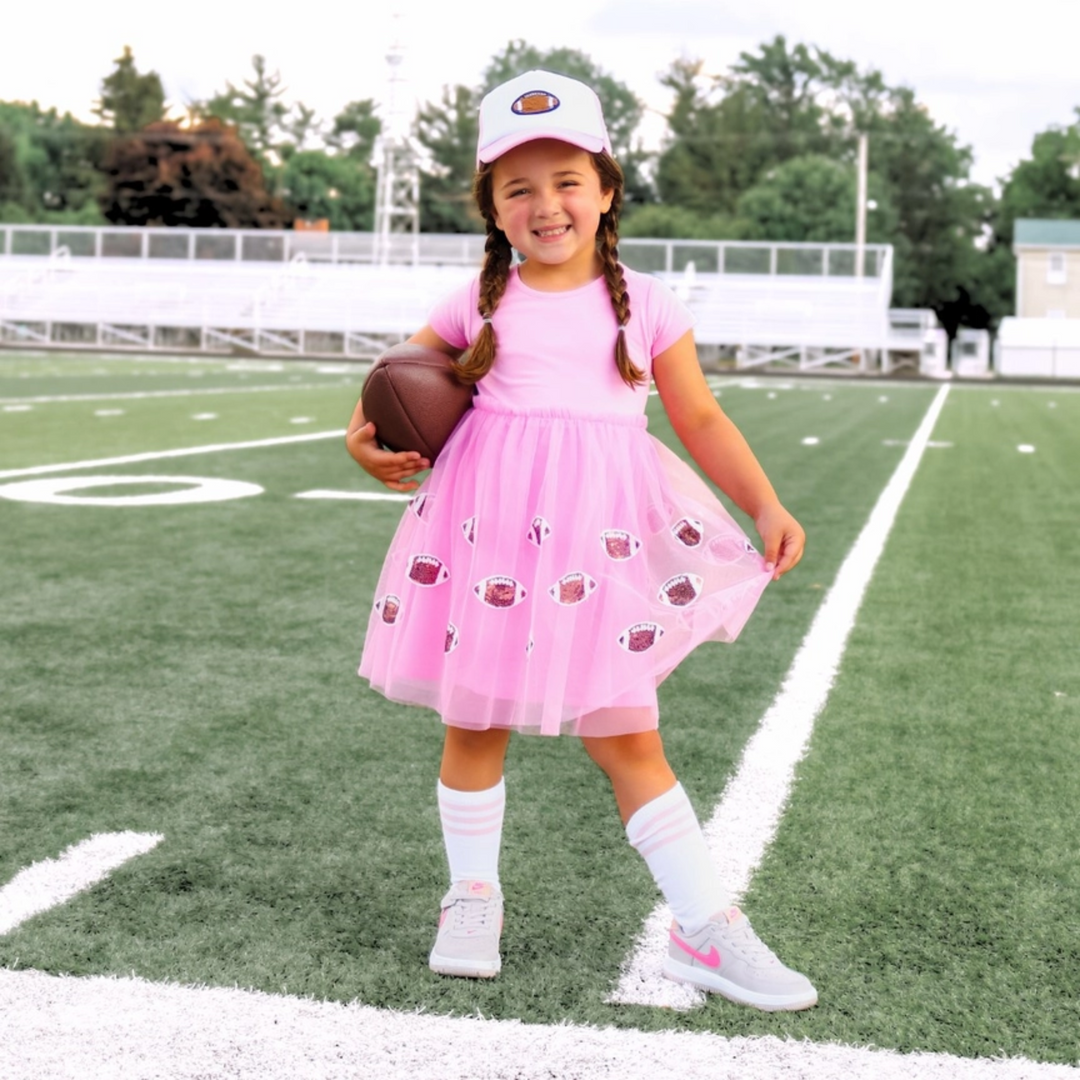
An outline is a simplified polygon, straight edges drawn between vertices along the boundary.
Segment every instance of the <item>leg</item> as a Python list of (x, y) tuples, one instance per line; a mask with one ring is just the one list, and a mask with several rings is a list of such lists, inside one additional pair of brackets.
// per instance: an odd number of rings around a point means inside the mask
[(440, 781), (449, 788), (459, 791), (477, 792), (489, 789), (498, 783), (502, 777), (504, 760), (510, 734), (509, 729), (473, 730), (449, 726), (445, 730), (444, 747), (440, 772)]
[(816, 992), (806, 977), (783, 966), (755, 935), (744, 915), (733, 906), (720, 880), (692, 806), (667, 763), (657, 731), (633, 735), (583, 739), (586, 750), (610, 778), (630, 843), (642, 855), (674, 914), (664, 972), (670, 978), (721, 994), (732, 1000), (764, 1010), (790, 1010), (807, 1008), (817, 1002)]
[(589, 755), (609, 777), (622, 821), (625, 826), (636, 811), (676, 785), (677, 780), (666, 759), (659, 732), (655, 730), (636, 734), (596, 738), (583, 738), (582, 742)]
[(722, 886), (693, 808), (666, 759), (658, 731), (637, 734), (582, 740), (588, 753), (610, 778), (630, 844), (641, 854), (679, 922), (685, 928), (699, 929), (730, 905), (730, 897)]
[(447, 726), (438, 792), (438, 803), (452, 886), (441, 902), (442, 912), (437, 940), (429, 958), (430, 967), (441, 974), (486, 978), (495, 976), (500, 969), (499, 938), (502, 921), (502, 900), (498, 872), (498, 865), (505, 798), (502, 775), (509, 730), (475, 731)]

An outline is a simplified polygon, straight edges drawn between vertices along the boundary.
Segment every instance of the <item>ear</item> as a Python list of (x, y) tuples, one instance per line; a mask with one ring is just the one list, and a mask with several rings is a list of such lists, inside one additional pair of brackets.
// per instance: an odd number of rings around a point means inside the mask
[(601, 213), (607, 213), (611, 207), (614, 195), (614, 189), (602, 189), (601, 196)]

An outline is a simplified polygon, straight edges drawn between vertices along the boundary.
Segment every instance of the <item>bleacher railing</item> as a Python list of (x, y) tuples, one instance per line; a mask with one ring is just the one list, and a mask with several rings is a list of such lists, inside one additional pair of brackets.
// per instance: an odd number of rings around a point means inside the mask
[[(299, 256), (311, 262), (338, 264), (374, 264), (381, 253), (374, 233), (201, 229), (18, 225), (0, 224), (0, 256), (50, 256), (65, 247), (73, 258), (129, 258), (258, 263), (289, 263)], [(840, 278), (857, 276), (858, 249), (855, 244), (795, 243), (647, 239), (627, 238), (620, 241), (620, 256), (626, 265), (646, 273), (683, 273), (692, 265), (696, 273), (797, 276)], [(420, 234), (417, 247), (411, 234), (392, 237), (388, 261), (397, 265), (479, 265), (483, 259), (484, 237), (479, 234)], [(870, 244), (863, 247), (862, 277), (879, 279), (891, 276), (891, 246)]]

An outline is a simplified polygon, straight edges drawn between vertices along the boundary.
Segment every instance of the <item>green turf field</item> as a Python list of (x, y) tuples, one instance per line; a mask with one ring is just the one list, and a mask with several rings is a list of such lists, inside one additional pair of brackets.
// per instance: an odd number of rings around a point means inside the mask
[[(345, 453), (340, 436), (295, 440), (343, 429), (363, 381), (359, 365), (0, 354), (0, 485), (45, 478), (177, 476), (256, 483), (261, 495), (192, 505), (77, 505), (0, 499), (0, 880), (93, 834), (127, 829), (164, 834), (163, 842), (89, 891), (0, 937), (0, 966), (261, 989), (386, 1007), (526, 1020), (707, 1031), (1075, 1064), (1080, 1060), (1080, 874), (1075, 828), (1080, 792), (1080, 573), (1074, 551), (1080, 512), (1080, 394), (1069, 388), (954, 386), (864, 601), (830, 700), (817, 725), (777, 839), (744, 904), (763, 938), (817, 984), (822, 1002), (808, 1013), (763, 1015), (716, 1000), (689, 1013), (604, 1002), (656, 896), (644, 865), (626, 843), (606, 785), (574, 741), (517, 739), (511, 747), (502, 875), (507, 901), (503, 975), (489, 984), (438, 978), (425, 967), (445, 870), (434, 795), (441, 729), (437, 718), (379, 699), (354, 674), (380, 559), (403, 507), (399, 503), (296, 497), (309, 491), (378, 491)], [(702, 647), (664, 684), (661, 726), (674, 767), (704, 817), (716, 802), (845, 557), (938, 389), (921, 383), (717, 378), (721, 404), (740, 425), (810, 538), (803, 565), (769, 591), (737, 645)], [(82, 498), (171, 492), (177, 484), (159, 481), (83, 489)], [(217, 450), (172, 458), (112, 459), (209, 446)], [(661, 439), (671, 436), (655, 398), (649, 426)]]

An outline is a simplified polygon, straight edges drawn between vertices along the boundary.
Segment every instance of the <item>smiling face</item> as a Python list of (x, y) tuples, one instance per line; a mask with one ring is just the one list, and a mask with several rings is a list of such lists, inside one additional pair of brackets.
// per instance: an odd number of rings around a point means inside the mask
[(506, 153), (495, 162), (492, 175), (492, 190), (495, 223), (516, 250), (526, 259), (519, 273), (525, 284), (542, 289), (566, 289), (585, 284), (601, 274), (601, 265), (596, 250), (596, 238), (601, 216), (612, 206), (613, 190), (603, 188), (591, 155), (567, 143), (544, 138), (524, 144)]

